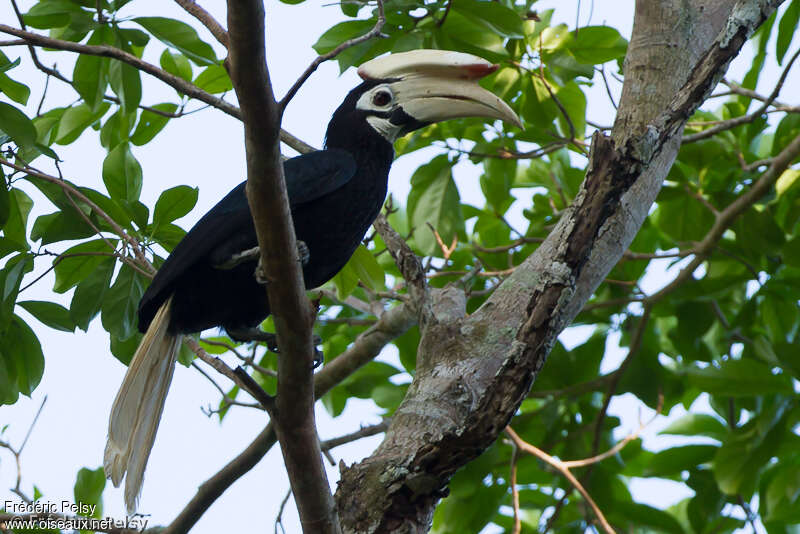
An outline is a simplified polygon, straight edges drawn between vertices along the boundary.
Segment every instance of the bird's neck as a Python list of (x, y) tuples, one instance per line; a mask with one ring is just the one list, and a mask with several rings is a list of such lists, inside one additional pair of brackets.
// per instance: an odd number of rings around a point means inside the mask
[[(345, 150), (353, 156), (357, 165), (357, 172), (350, 184), (354, 188), (362, 192), (369, 190), (373, 192), (371, 200), (382, 206), (386, 193), (389, 169), (394, 158), (394, 151), (393, 146), (389, 141), (379, 134), (365, 121), (358, 121), (343, 128), (337, 128), (332, 132), (333, 122), (329, 127), (325, 148)], [(358, 199), (363, 202), (368, 199)]]

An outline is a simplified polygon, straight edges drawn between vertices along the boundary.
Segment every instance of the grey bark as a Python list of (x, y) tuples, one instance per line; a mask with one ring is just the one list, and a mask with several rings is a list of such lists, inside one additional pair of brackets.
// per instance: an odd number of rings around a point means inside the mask
[(422, 334), (416, 375), (379, 448), (368, 458), (344, 471), (335, 497), (344, 533), (421, 533), (429, 530), (433, 511), (454, 472), (490, 445), (505, 427), (528, 392), (557, 336), (572, 320), (621, 256), (642, 224), (677, 153), (684, 122), (706, 98), (748, 37), (777, 7), (781, 1), (687, 0), (637, 1), (633, 33), (625, 62), (625, 81), (617, 118), (610, 137), (595, 134), (586, 177), (580, 193), (543, 244), (508, 278), (479, 310), (466, 317), (462, 299), (445, 292), (433, 304), (433, 317), (421, 323)]

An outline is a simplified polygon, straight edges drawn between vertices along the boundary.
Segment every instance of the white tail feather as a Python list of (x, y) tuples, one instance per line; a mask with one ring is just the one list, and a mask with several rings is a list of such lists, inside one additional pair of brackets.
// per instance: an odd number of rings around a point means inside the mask
[(158, 310), (130, 363), (122, 384), (112, 406), (109, 422), (108, 438), (104, 456), (104, 470), (107, 478), (111, 479), (115, 487), (119, 486), (126, 471), (125, 500), (128, 513), (133, 513), (140, 493), (146, 464), (152, 448), (169, 387), (174, 372), (175, 362), (183, 335), (172, 335), (167, 331), (170, 315), (171, 297)]

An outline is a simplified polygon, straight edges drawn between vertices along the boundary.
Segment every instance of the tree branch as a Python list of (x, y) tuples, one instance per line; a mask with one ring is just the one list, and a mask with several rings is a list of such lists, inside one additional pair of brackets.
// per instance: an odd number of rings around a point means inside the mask
[[(455, 471), (491, 444), (521, 404), (559, 333), (569, 324), (626, 249), (643, 222), (676, 155), (684, 122), (704, 100), (753, 31), (775, 10), (780, 1), (753, 0), (749, 2), (696, 0), (667, 0), (657, 3), (638, 0), (633, 33), (626, 57), (626, 74), (617, 119), (611, 138), (595, 133), (586, 179), (573, 204), (566, 209), (545, 242), (512, 273), (483, 305), (469, 316), (456, 316), (423, 326), (416, 373), (403, 403), (398, 407), (382, 444), (369, 458), (343, 471), (336, 497), (345, 530), (390, 533), (427, 528), (443, 488)], [(663, 24), (678, 12), (683, 17), (680, 24)]]
[(282, 355), (278, 362), (278, 381), (275, 414), (272, 419), (278, 437), (304, 532), (337, 534), (340, 528), (322, 459), (314, 418), (313, 363), (313, 349), (311, 333), (315, 312), (306, 297), (284, 178), (279, 146), (281, 110), (273, 95), (266, 62), (263, 3), (258, 0), (228, 0), (229, 55), (228, 62), (230, 75), (241, 107), (244, 126), (248, 176), (247, 193), (261, 252), (261, 261), (267, 281), (267, 291)]

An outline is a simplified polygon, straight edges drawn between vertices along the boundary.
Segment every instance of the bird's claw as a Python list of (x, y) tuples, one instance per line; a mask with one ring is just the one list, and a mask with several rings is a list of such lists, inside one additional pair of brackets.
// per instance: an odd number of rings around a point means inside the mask
[(297, 244), (298, 257), (300, 262), (303, 266), (307, 265), (310, 260), (310, 251), (308, 247), (304, 241), (298, 239)]
[(263, 286), (268, 285), (269, 281), (267, 275), (266, 270), (263, 265), (260, 258), (259, 258), (257, 266), (254, 272), (254, 277), (257, 283)]

